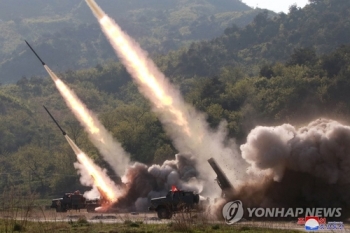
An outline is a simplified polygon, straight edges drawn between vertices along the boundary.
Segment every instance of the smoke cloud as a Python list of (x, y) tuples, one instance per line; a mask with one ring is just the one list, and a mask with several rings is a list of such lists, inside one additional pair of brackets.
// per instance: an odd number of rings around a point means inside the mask
[(102, 190), (106, 197), (109, 201), (116, 201), (121, 194), (122, 194), (122, 190), (116, 186), (114, 182), (107, 176), (106, 170), (102, 169), (98, 166), (83, 152), (79, 148), (66, 134), (65, 137), (75, 153), (78, 161), (74, 165), (80, 175), (80, 180), (83, 185), (90, 186), (94, 188), (92, 190), (84, 194), (87, 198), (95, 198), (99, 196), (99, 190)]
[(249, 173), (253, 175), (258, 175), (265, 172), (266, 176), (270, 175), (277, 181), (281, 180), (285, 169), (297, 172), (307, 173), (324, 181), (329, 184), (344, 183), (350, 183), (350, 149), (350, 127), (343, 125), (336, 121), (324, 119), (319, 119), (312, 122), (308, 125), (297, 130), (293, 126), (286, 124), (275, 127), (258, 127), (251, 131), (247, 139), (247, 143), (241, 146), (242, 156), (250, 165), (249, 169)]
[(88, 134), (91, 141), (98, 149), (103, 157), (111, 166), (118, 175), (121, 176), (124, 174), (126, 168), (130, 162), (129, 158), (130, 158), (129, 154), (125, 152), (120, 143), (115, 140), (114, 139), (111, 134), (100, 122), (96, 116), (90, 111), (87, 108), (80, 100), (76, 95), (73, 90), (69, 89), (66, 84), (63, 83), (50, 69), (46, 64), (45, 68), (55, 83), (57, 88), (64, 99), (67, 105), (71, 110), (81, 124), (85, 129)]
[(249, 164), (246, 182), (237, 191), (234, 198), (244, 200), (246, 205), (250, 206), (281, 207), (342, 207), (342, 218), (349, 217), (350, 197), (350, 127), (333, 120), (323, 119), (318, 119), (301, 128), (297, 129), (291, 125), (287, 124), (275, 127), (257, 127), (250, 132), (247, 139), (247, 143), (241, 146), (242, 156)]
[[(135, 41), (122, 31), (118, 25), (103, 12), (93, 0), (85, 0), (97, 18), (105, 34), (128, 71), (138, 85), (140, 92), (152, 102), (153, 110), (158, 116), (178, 150), (185, 154), (177, 155), (175, 161), (167, 161), (160, 165), (147, 166), (143, 164), (137, 163), (127, 169), (123, 179), (126, 185), (125, 192), (117, 201), (115, 205), (120, 208), (133, 206), (140, 210), (147, 206), (150, 198), (162, 196), (170, 189), (171, 185), (175, 185), (181, 189), (192, 189), (208, 196), (213, 196), (213, 188), (202, 190), (208, 182), (214, 180), (215, 175), (206, 160), (212, 157), (216, 160), (235, 188), (234, 198), (240, 198), (247, 206), (306, 207), (320, 206), (325, 207), (349, 207), (350, 199), (350, 155), (350, 127), (331, 120), (321, 119), (312, 122), (308, 125), (299, 129), (289, 124), (273, 127), (266, 127), (260, 126), (252, 130), (247, 138), (247, 142), (240, 147), (241, 154), (233, 139), (227, 139), (227, 129), (225, 121), (215, 130), (211, 130), (206, 121), (206, 116), (185, 103), (180, 93), (157, 68)], [(106, 142), (99, 137), (91, 139), (96, 142), (101, 142), (102, 148)], [(127, 164), (121, 163), (119, 171), (125, 168)], [(60, 82), (56, 80), (56, 85), (61, 86)], [(88, 128), (94, 136), (92, 128)], [(111, 166), (117, 166), (111, 161)]]
[[(208, 181), (214, 179), (215, 175), (206, 160), (212, 157), (216, 159), (233, 183), (237, 182), (242, 179), (241, 175), (243, 174), (245, 168), (245, 164), (241, 157), (233, 140), (227, 141), (227, 130), (226, 123), (222, 123), (216, 131), (211, 130), (206, 121), (206, 116), (198, 112), (191, 106), (185, 103), (179, 91), (171, 85), (164, 75), (160, 72), (153, 62), (134, 40), (127, 35), (116, 23), (105, 14), (93, 0), (86, 0), (87, 3), (99, 21), (102, 29), (108, 39), (122, 62), (137, 84), (141, 93), (150, 100), (153, 106), (153, 110), (158, 116), (165, 128), (167, 133), (172, 139), (175, 147), (182, 153), (189, 153), (197, 160), (196, 167), (199, 172), (200, 177)], [(213, 196), (212, 189), (206, 190), (205, 194)]]
[(146, 211), (150, 204), (150, 199), (158, 197), (165, 196), (174, 184), (180, 190), (192, 191), (199, 193), (203, 188), (203, 183), (196, 178), (198, 173), (195, 167), (195, 160), (188, 159), (188, 155), (178, 154), (175, 156), (175, 160), (167, 160), (161, 165), (153, 165), (149, 167), (140, 163), (136, 163), (128, 168), (126, 174), (122, 179), (126, 186), (125, 188), (125, 192), (114, 205), (118, 208), (131, 210)]

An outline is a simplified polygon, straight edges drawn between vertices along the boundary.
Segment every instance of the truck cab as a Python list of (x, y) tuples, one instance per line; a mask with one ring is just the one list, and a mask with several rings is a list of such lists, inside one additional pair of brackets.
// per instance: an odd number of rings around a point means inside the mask
[(182, 191), (178, 190), (176, 191), (169, 191), (167, 195), (163, 197), (155, 198), (151, 199), (151, 205), (149, 208), (150, 211), (156, 211), (159, 219), (170, 219), (174, 213), (181, 211), (190, 211), (196, 207), (199, 202), (199, 195), (194, 193), (190, 191)]

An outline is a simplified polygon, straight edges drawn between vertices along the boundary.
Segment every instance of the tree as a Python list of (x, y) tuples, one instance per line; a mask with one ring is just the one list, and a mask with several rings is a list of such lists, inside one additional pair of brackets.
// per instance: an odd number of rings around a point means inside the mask
[(53, 159), (49, 152), (40, 147), (32, 145), (26, 145), (28, 146), (21, 147), (16, 154), (14, 154), (13, 166), (21, 173), (21, 183), (28, 188), (30, 192), (37, 192), (43, 195), (47, 194), (50, 189), (50, 178), (54, 170)]
[(291, 66), (298, 65), (302, 66), (300, 65), (310, 66), (315, 65), (316, 61), (317, 61), (316, 52), (314, 48), (297, 48), (299, 49), (294, 49), (294, 51), (290, 58), (287, 62), (286, 65)]

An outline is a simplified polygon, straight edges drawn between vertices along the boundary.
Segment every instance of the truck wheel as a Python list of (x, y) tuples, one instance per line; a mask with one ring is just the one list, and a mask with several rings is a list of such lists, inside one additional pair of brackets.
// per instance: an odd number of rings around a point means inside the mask
[(170, 219), (172, 217), (172, 213), (168, 210), (165, 208), (161, 208), (157, 210), (158, 218), (161, 219)]
[(194, 198), (194, 203), (198, 204), (200, 199), (199, 196), (200, 195), (195, 195)]

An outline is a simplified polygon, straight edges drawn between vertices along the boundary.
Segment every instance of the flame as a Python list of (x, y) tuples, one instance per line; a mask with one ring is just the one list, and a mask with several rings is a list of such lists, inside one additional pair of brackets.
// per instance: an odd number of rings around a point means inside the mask
[(93, 119), (86, 109), (83, 105), (68, 87), (50, 70), (48, 66), (45, 65), (45, 68), (48, 72), (54, 81), (58, 89), (63, 97), (70, 106), (70, 108), (74, 110), (74, 112), (80, 116), (80, 118), (85, 126), (87, 126), (88, 131), (92, 134), (98, 134), (100, 131), (98, 127), (96, 125)]
[(105, 180), (97, 170), (92, 162), (84, 153), (81, 153), (77, 155), (77, 157), (78, 161), (88, 170), (91, 176), (93, 176), (94, 184), (95, 185), (101, 190), (105, 193), (108, 198), (109, 201), (113, 202), (117, 201), (117, 196), (113, 189), (111, 189), (109, 185), (105, 182)]
[[(153, 62), (134, 40), (125, 33), (121, 29), (113, 20), (104, 13), (94, 0), (85, 0), (98, 20), (103, 31), (112, 46), (123, 64), (136, 82), (141, 93), (151, 101), (154, 110), (163, 124), (167, 127), (166, 131), (172, 139), (178, 151), (189, 152), (196, 156), (207, 157), (205, 158), (215, 157), (219, 160), (225, 161), (227, 167), (236, 167), (236, 159), (240, 159), (239, 155), (233, 142), (226, 143), (226, 137), (227, 133), (224, 128), (224, 124), (214, 132), (207, 123), (204, 114), (198, 112), (191, 106), (185, 103), (180, 93), (166, 78)], [(208, 180), (211, 180), (215, 174), (206, 169), (208, 165), (201, 167), (199, 163), (197, 167), (200, 174)], [(230, 174), (233, 180), (242, 172), (234, 170)]]
[(113, 181), (108, 178), (103, 172), (101, 168), (94, 164), (92, 160), (83, 152), (79, 149), (77, 145), (66, 135), (66, 139), (72, 148), (76, 155), (78, 160), (84, 167), (92, 178), (93, 183), (97, 188), (103, 192), (108, 199), (108, 201), (113, 202), (117, 201), (118, 197), (118, 193), (116, 190), (116, 186), (115, 186)]
[[(108, 162), (110, 162), (113, 168), (119, 168), (115, 171), (120, 174), (125, 170), (125, 165), (130, 161), (126, 157), (120, 145), (114, 141), (112, 137), (108, 132), (92, 113), (90, 113), (83, 103), (79, 99), (72, 90), (67, 87), (46, 64), (45, 68), (51, 77), (62, 96), (65, 100), (68, 106), (73, 112), (77, 118), (87, 130), (91, 138), (93, 143), (97, 146)], [(93, 186), (94, 184), (108, 202), (116, 202), (120, 193), (118, 188), (110, 178), (105, 174), (103, 170), (94, 163), (85, 153), (81, 151), (73, 141), (66, 135), (65, 137), (75, 153), (79, 162), (82, 166), (81, 171), (87, 171), (88, 174), (82, 173), (85, 179), (92, 180)], [(89, 186), (92, 182), (87, 182)]]
[(188, 122), (183, 115), (183, 113), (173, 106), (173, 102), (174, 104), (173, 98), (166, 93), (165, 94), (164, 88), (150, 71), (147, 64), (147, 60), (142, 58), (138, 55), (133, 47), (128, 40), (124, 37), (122, 32), (113, 22), (110, 18), (105, 15), (105, 16), (100, 19), (100, 23), (110, 38), (112, 38), (114, 44), (118, 45), (119, 52), (129, 61), (128, 63), (129, 69), (132, 69), (135, 73), (134, 77), (144, 86), (148, 88), (155, 98), (154, 104), (159, 108), (166, 109), (175, 116), (175, 123), (180, 126), (184, 127), (184, 131), (190, 136), (190, 131), (188, 126)]
[(59, 79), (58, 78), (55, 82), (55, 83), (57, 87), (60, 91), (64, 98), (68, 101), (70, 105), (75, 107), (74, 108), (75, 112), (80, 116), (83, 122), (87, 127), (91, 134), (97, 134), (100, 132), (99, 128), (95, 125), (93, 119), (81, 103), (77, 99), (73, 94), (71, 90)]
[(68, 107), (69, 107), (88, 133), (92, 143), (98, 148), (101, 154), (105, 160), (109, 163), (116, 173), (121, 176), (125, 171), (126, 166), (129, 164), (129, 156), (124, 150), (119, 142), (115, 141), (113, 137), (100, 122), (96, 116), (90, 111), (87, 108), (80, 100), (72, 90), (60, 79), (56, 75), (46, 64), (45, 68), (51, 77), (60, 93), (64, 99)]
[(188, 136), (191, 136), (191, 132), (189, 127), (189, 123), (182, 111), (179, 110), (175, 105), (174, 98), (165, 92), (167, 88), (155, 76), (149, 68), (148, 60), (140, 55), (127, 37), (122, 31), (100, 8), (93, 0), (87, 0), (86, 2), (99, 20), (100, 23), (105, 32), (110, 39), (113, 46), (118, 52), (127, 62), (127, 68), (133, 73), (133, 77), (145, 88), (146, 88), (148, 93), (151, 93), (153, 102), (157, 108), (172, 114), (174, 123), (181, 127)]

